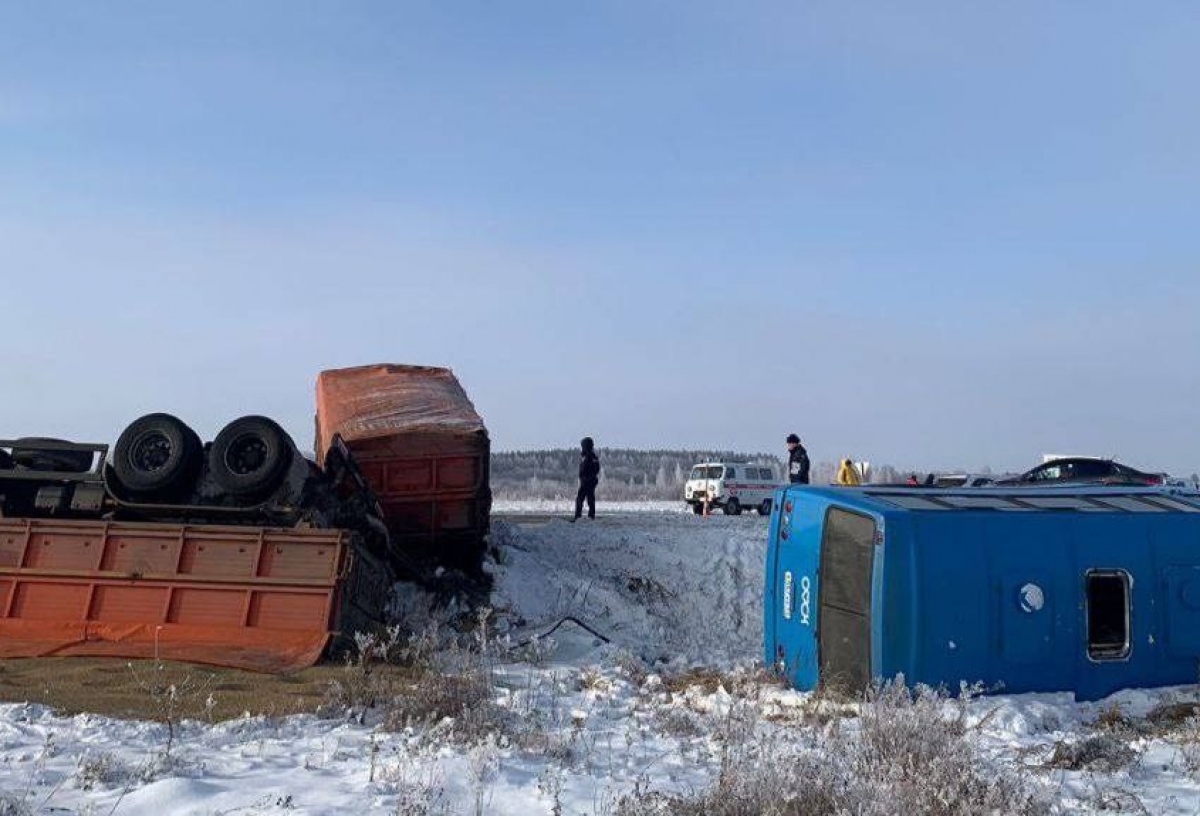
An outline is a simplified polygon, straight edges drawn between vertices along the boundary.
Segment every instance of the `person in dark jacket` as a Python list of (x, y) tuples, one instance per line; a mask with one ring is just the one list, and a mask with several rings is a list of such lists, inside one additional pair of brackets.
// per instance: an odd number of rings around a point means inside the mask
[(576, 500), (574, 520), (578, 520), (582, 515), (583, 505), (586, 500), (588, 508), (588, 519), (595, 519), (595, 493), (599, 480), (601, 468), (592, 437), (586, 437), (581, 442), (581, 456), (579, 470), (579, 480), (580, 484)]
[(789, 451), (789, 482), (793, 484), (809, 484), (810, 470), (810, 461), (807, 451), (802, 445), (798, 436), (794, 433), (787, 436), (787, 447)]

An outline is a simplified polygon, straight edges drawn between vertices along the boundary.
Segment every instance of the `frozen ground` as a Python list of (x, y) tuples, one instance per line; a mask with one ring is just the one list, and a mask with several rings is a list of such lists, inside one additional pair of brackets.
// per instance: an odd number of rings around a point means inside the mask
[[(493, 512), (500, 515), (561, 515), (566, 517), (574, 514), (574, 499), (538, 499), (506, 500), (500, 499), (493, 502)], [(691, 512), (689, 507), (681, 500), (675, 501), (621, 501), (611, 502), (601, 499), (598, 503), (598, 512), (601, 516), (617, 513), (621, 514), (638, 513), (678, 513)]]
[[(495, 605), (500, 638), (489, 646), (496, 738), (468, 739), (452, 718), (433, 727), (388, 729), (376, 710), (361, 723), (341, 717), (246, 718), (219, 724), (187, 723), (165, 758), (166, 726), (90, 716), (60, 717), (39, 706), (7, 705), (0, 712), (0, 813), (185, 814), (487, 813), (492, 814), (618, 814), (618, 799), (636, 789), (686, 795), (702, 791), (742, 756), (816, 756), (833, 768), (845, 743), (871, 720), (859, 706), (838, 706), (776, 687), (753, 674), (758, 655), (765, 520), (753, 517), (700, 519), (685, 515), (644, 514), (577, 524), (497, 525), (497, 538), (504, 556), (496, 571)], [(938, 704), (938, 715), (965, 725), (961, 739), (984, 778), (1016, 773), (1053, 813), (1200, 813), (1200, 694), (1192, 687), (1120, 694), (1098, 703), (1078, 704), (1066, 695), (994, 696)], [(574, 615), (612, 643), (567, 623), (550, 638), (526, 641), (564, 615)], [(769, 748), (761, 755), (748, 750), (751, 744)]]

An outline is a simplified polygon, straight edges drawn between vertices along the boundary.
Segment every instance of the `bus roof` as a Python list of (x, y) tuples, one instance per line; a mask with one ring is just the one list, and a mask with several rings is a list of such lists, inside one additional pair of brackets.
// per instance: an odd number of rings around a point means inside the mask
[(971, 511), (1036, 513), (1040, 512), (1129, 513), (1200, 513), (1200, 494), (1176, 492), (1153, 488), (1096, 487), (1086, 488), (974, 488), (961, 490), (942, 488), (873, 487), (868, 485), (860, 488), (801, 488), (807, 492), (817, 494), (831, 503), (873, 513), (938, 513)]

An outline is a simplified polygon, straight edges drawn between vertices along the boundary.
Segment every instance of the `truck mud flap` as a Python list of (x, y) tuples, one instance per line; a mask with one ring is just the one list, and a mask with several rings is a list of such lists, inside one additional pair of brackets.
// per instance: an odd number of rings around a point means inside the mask
[(315, 664), (345, 627), (361, 628), (382, 617), (388, 579), (379, 563), (354, 545), (352, 534), (335, 530), (156, 524), (129, 522), (0, 519), (0, 658), (80, 655), (170, 659), (267, 672), (295, 671)]

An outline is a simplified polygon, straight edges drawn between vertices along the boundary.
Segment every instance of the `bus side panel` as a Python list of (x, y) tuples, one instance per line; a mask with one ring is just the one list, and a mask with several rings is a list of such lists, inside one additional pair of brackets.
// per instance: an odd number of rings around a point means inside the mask
[(1007, 515), (953, 514), (919, 514), (911, 519), (914, 568), (907, 587), (912, 596), (913, 626), (905, 634), (916, 657), (904, 673), (914, 681), (955, 688), (962, 682), (983, 684), (987, 689), (1014, 692), (1071, 688), (1074, 664), (1069, 645), (1075, 637), (1075, 594), (1069, 580), (1070, 556), (1065, 519), (1015, 513)]

